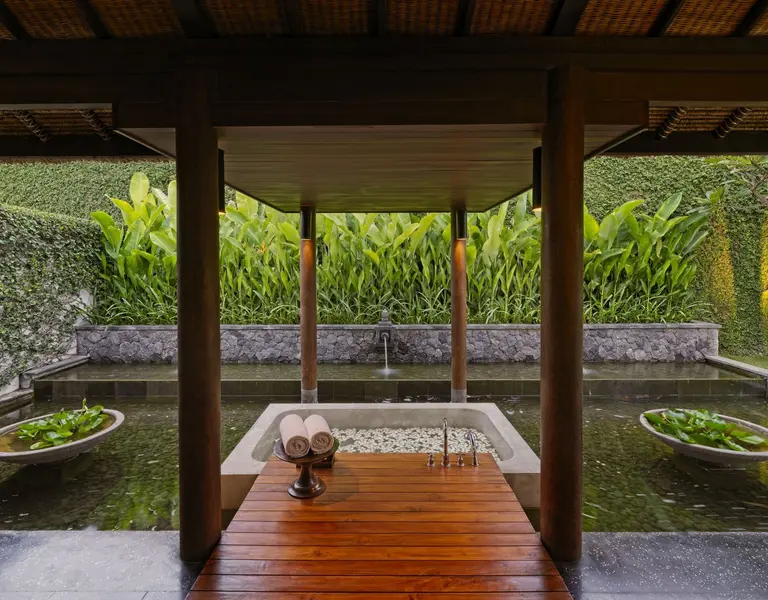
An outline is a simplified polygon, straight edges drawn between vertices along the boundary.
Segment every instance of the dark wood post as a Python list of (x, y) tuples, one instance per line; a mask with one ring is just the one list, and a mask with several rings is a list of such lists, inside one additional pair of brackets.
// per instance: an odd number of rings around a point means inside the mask
[(464, 209), (455, 208), (451, 212), (451, 383), (451, 402), (467, 402), (467, 266), (466, 257), (467, 215)]
[(221, 537), (220, 437), (220, 379), (218, 163), (217, 134), (212, 122), (210, 77), (205, 71), (187, 70), (180, 74), (177, 90), (176, 127), (177, 180), (179, 196), (177, 218), (179, 434), (180, 541), (181, 558), (186, 561), (205, 560)]
[(551, 72), (548, 96), (548, 120), (544, 128), (542, 144), (542, 251), (541, 384), (541, 538), (554, 560), (573, 561), (580, 559), (582, 514), (581, 500), (582, 468), (583, 242), (584, 75), (581, 68), (561, 68)]
[(317, 403), (317, 304), (316, 281), (316, 213), (314, 207), (301, 207), (300, 226), (301, 232), (300, 239), (300, 311), (301, 365), (301, 403)]

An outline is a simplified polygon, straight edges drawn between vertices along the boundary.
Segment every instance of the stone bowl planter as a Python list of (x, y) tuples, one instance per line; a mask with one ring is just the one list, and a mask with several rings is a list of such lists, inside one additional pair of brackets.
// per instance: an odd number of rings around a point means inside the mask
[[(124, 421), (124, 414), (115, 410), (106, 409), (102, 411), (114, 420), (108, 427), (88, 437), (58, 446), (34, 450), (11, 452), (0, 452), (0, 461), (26, 465), (62, 462), (89, 451), (102, 442), (118, 428)], [(52, 416), (52, 413), (18, 422), (0, 429), (0, 436), (13, 432), (21, 425), (32, 422)]]
[[(742, 452), (726, 449), (712, 448), (700, 445), (685, 443), (675, 437), (657, 431), (642, 413), (639, 420), (643, 427), (658, 439), (669, 446), (676, 452), (685, 456), (709, 463), (726, 466), (741, 465), (768, 460), (768, 451), (756, 452)], [(724, 421), (738, 425), (742, 429), (749, 431), (768, 439), (768, 428), (736, 418), (723, 415), (719, 415)], [(669, 409), (663, 408), (645, 412), (660, 414)]]

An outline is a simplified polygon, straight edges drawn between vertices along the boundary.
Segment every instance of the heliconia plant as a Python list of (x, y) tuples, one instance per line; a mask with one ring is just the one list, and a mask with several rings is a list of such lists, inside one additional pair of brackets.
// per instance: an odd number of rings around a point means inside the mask
[[(444, 323), (450, 321), (450, 217), (444, 213), (425, 214), (317, 214), (317, 278), (319, 322), (328, 323), (373, 323), (386, 307), (395, 323)], [(635, 214), (642, 201), (623, 203), (598, 223), (585, 209), (584, 218), (584, 313), (586, 322), (618, 322), (683, 321), (692, 318), (697, 307), (689, 287), (696, 273), (694, 251), (706, 235), (707, 216), (723, 191), (718, 191), (687, 215), (673, 216), (680, 202), (680, 195), (671, 196), (654, 215)], [(123, 215), (122, 225), (103, 212), (91, 213), (103, 231), (102, 285), (90, 315), (94, 322), (109, 324), (160, 324), (176, 322), (176, 185), (172, 182), (167, 191), (152, 189), (144, 173), (132, 176), (129, 202), (112, 199)], [(220, 217), (221, 322), (226, 323), (297, 323), (299, 300), (299, 215), (282, 213), (239, 193)], [(528, 196), (522, 196), (490, 212), (469, 215), (467, 248), (469, 321), (485, 323), (537, 323), (540, 316), (541, 218), (530, 211)]]

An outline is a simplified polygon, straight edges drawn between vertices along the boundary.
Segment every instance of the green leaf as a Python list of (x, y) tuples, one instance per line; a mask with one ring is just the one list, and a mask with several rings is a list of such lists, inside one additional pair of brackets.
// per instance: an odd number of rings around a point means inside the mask
[(150, 186), (148, 177), (143, 172), (135, 172), (131, 178), (129, 191), (131, 202), (136, 205), (144, 201), (149, 191)]

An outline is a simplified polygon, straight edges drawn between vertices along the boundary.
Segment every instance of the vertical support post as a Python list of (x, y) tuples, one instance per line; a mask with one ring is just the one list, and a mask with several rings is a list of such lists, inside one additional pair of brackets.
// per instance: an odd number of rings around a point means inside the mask
[(316, 275), (316, 212), (314, 207), (303, 206), (300, 213), (300, 317), (301, 359), (301, 403), (317, 403), (317, 308)]
[(220, 437), (220, 376), (218, 162), (217, 134), (212, 122), (211, 97), (211, 81), (208, 73), (198, 70), (186, 70), (180, 74), (177, 92), (177, 121), (176, 136), (178, 193), (177, 234), (178, 308), (179, 446), (180, 530), (180, 552), (182, 560), (195, 562), (205, 560), (221, 537)]
[(467, 220), (466, 210), (459, 208), (454, 208), (451, 212), (451, 359), (451, 402), (467, 402), (467, 269), (466, 254)]
[(578, 67), (556, 68), (550, 75), (548, 95), (548, 119), (543, 131), (542, 190), (542, 248), (541, 381), (541, 538), (554, 560), (575, 561), (581, 556), (582, 416), (583, 293), (583, 169), (584, 147), (584, 70)]

